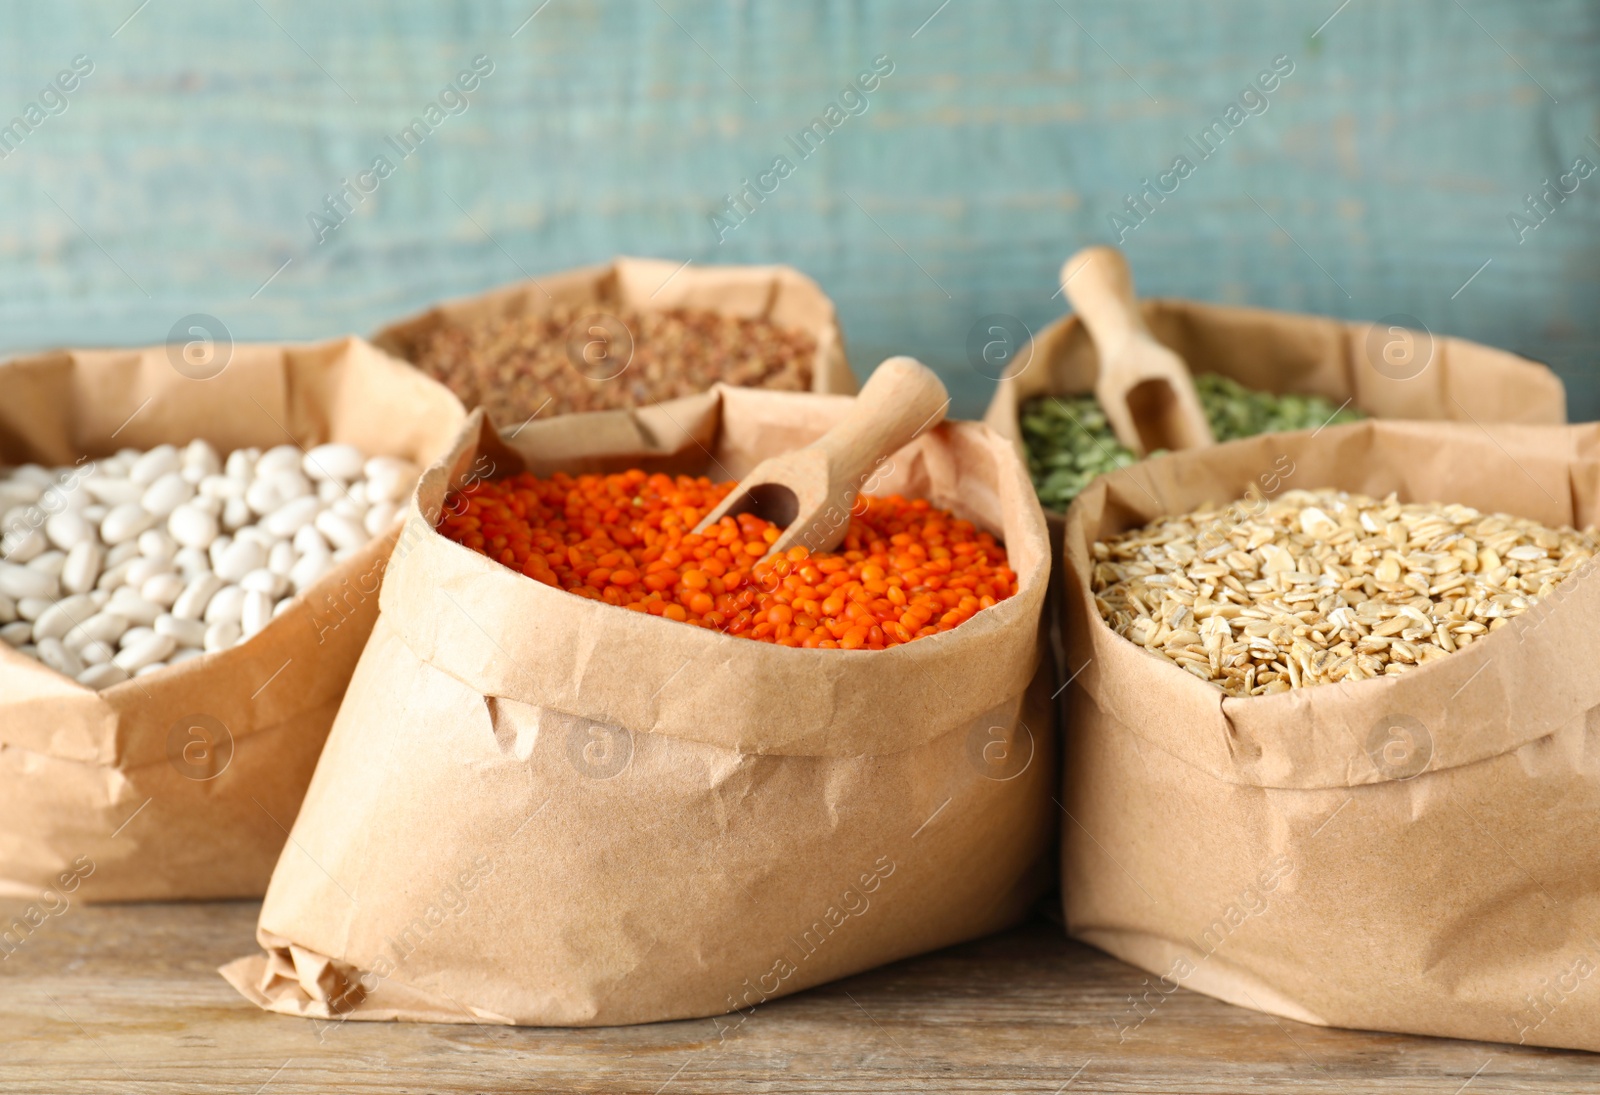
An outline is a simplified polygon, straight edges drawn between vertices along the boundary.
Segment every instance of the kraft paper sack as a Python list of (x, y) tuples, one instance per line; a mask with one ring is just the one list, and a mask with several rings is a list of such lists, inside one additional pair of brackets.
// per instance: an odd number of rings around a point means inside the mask
[[(260, 897), (377, 611), (377, 584), (395, 532), (359, 548), (250, 640), (96, 692), (0, 642), (0, 893), (29, 899), (69, 885), (89, 901)], [(445, 450), (459, 430), (465, 413), (450, 392), (358, 339), (305, 346), (235, 345), (220, 372), (196, 375), (178, 348), (61, 351), (0, 363), (0, 467), (33, 461), (52, 466), (202, 437), (224, 454), (236, 448), (347, 441), (370, 455), (396, 455), (425, 466)]]
[(1328, 487), (1409, 502), (1452, 502), (1584, 529), (1600, 520), (1600, 428), (1376, 422), (1251, 439), (1153, 460), (1094, 481), (1068, 511), (1065, 539), (1067, 660), (1073, 671), (1064, 762), (1063, 891), (1070, 933), (1152, 973), (1150, 988), (1110, 1020), (1123, 1040), (1161, 1019), (1162, 1002), (1180, 986), (1305, 1023), (1600, 1050), (1600, 739), (1600, 563), (1589, 561), (1529, 611), (1461, 650), (1402, 675), (1321, 685), (1260, 697), (1232, 697), (1112, 632), (1089, 596), (1092, 543), (1155, 518), (1263, 491)]
[[(630, 307), (642, 310), (697, 309), (745, 319), (763, 318), (777, 325), (806, 332), (816, 340), (810, 390), (820, 393), (854, 394), (859, 386), (845, 356), (844, 342), (833, 303), (814, 281), (788, 265), (707, 266), (654, 259), (619, 257), (607, 264), (560, 272), (506, 285), (482, 294), (451, 300), (386, 326), (372, 337), (375, 345), (408, 361), (417, 361), (420, 347), (446, 323), (471, 324), (497, 317), (544, 313), (562, 304)], [(503, 392), (524, 388), (532, 406), (537, 406), (545, 398), (537, 378), (505, 376), (491, 380)], [(520, 423), (500, 423), (508, 432)], [(473, 407), (472, 393), (464, 393)]]
[(1019, 578), (1020, 592), (951, 631), (881, 652), (794, 649), (733, 637), (587, 600), (526, 578), (432, 531), (452, 485), (519, 472), (651, 470), (739, 477), (763, 458), (813, 441), (851, 405), (847, 398), (718, 387), (711, 393), (638, 411), (575, 415), (530, 425), (508, 450), (477, 411), (452, 454), (425, 475), (385, 578), (381, 612), (263, 905), (257, 937), (266, 953), (225, 966), (225, 977), (259, 1006), (300, 1016), (581, 1026), (719, 1015), (909, 955), (988, 933), (1019, 920), (1053, 871), (1054, 753), (1043, 696), (1025, 694), (1037, 663), (1039, 615), (1049, 564), (1042, 517), (1011, 446), (977, 423), (943, 424), (893, 456), (874, 493), (920, 495), (998, 535)]
[[(1216, 373), (1257, 391), (1318, 395), (1378, 418), (1557, 424), (1566, 422), (1565, 391), (1560, 379), (1544, 366), (1505, 351), (1419, 329), (1414, 317), (1400, 316), (1369, 324), (1262, 309), (1215, 305), (1185, 300), (1152, 299), (1139, 304), (1145, 322), (1158, 341), (1177, 353), (1195, 374)], [(1009, 363), (984, 418), (986, 423), (1022, 447), (1019, 408), (1032, 397), (1093, 392), (1099, 355), (1083, 323), (1073, 314), (1048, 324)], [(1060, 534), (1061, 514), (1048, 511), (1052, 532)]]

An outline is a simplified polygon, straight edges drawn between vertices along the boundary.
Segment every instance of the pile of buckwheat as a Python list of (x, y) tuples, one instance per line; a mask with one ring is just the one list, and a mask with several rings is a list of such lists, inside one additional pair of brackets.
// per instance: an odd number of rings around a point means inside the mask
[(1092, 589), (1099, 613), (1119, 634), (1234, 696), (1264, 695), (1301, 687), (1403, 673), (1469, 645), (1527, 610), (1592, 556), (1595, 544), (1583, 533), (1504, 514), (1486, 514), (1461, 504), (1404, 503), (1329, 490), (1292, 490), (1272, 500), (1242, 500), (1230, 506), (1164, 518), (1093, 545)]
[(704, 391), (719, 381), (738, 386), (795, 391), (810, 390), (817, 344), (810, 334), (761, 319), (729, 316), (706, 310), (646, 310), (603, 299), (582, 304), (560, 303), (545, 311), (495, 316), (469, 322), (447, 321), (420, 338), (410, 353), (414, 364), (453, 390), (469, 408), (482, 406), (497, 425), (513, 427), (538, 412), (545, 415), (643, 406)]

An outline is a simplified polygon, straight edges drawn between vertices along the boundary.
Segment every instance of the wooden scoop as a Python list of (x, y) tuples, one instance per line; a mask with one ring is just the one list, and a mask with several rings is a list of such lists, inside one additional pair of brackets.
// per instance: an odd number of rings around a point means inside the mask
[(1156, 449), (1178, 450), (1209, 446), (1215, 442), (1189, 372), (1181, 358), (1153, 338), (1138, 307), (1130, 270), (1122, 253), (1110, 246), (1095, 246), (1076, 253), (1061, 267), (1063, 290), (1097, 346), (1099, 365), (1095, 394), (1120, 442), (1141, 457)]
[(890, 455), (942, 420), (950, 401), (944, 386), (933, 372), (913, 358), (903, 356), (886, 359), (872, 374), (844, 419), (809, 446), (765, 460), (745, 476), (724, 501), (694, 529), (701, 533), (725, 516), (749, 513), (778, 525), (783, 531), (764, 557), (801, 545), (818, 554), (835, 548), (845, 536), (852, 509), (866, 484), (884, 469)]

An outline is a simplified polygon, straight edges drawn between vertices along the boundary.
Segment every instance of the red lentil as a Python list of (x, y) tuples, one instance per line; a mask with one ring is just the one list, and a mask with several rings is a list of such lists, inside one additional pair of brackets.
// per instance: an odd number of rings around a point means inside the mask
[(536, 478), (530, 474), (476, 483), (451, 496), (439, 528), (442, 534), (527, 576), (583, 597), (734, 635), (794, 647), (880, 650), (951, 629), (1017, 592), (1017, 579), (995, 537), (921, 499), (863, 496), (838, 551), (816, 555), (799, 546), (772, 560), (760, 560), (780, 530), (752, 515), (725, 518), (702, 535), (691, 530), (736, 484), (633, 470), (617, 474)]

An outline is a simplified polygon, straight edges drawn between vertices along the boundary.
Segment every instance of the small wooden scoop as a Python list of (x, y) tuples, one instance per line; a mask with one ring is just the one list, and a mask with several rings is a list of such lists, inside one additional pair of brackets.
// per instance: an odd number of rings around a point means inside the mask
[(944, 386), (933, 372), (913, 358), (901, 356), (885, 360), (872, 374), (846, 417), (810, 446), (765, 460), (744, 477), (723, 503), (699, 523), (695, 531), (701, 533), (725, 516), (749, 513), (778, 525), (783, 531), (764, 557), (801, 545), (818, 554), (835, 548), (845, 536), (852, 510), (865, 485), (883, 470), (890, 455), (942, 420), (950, 401)]
[(1141, 457), (1156, 449), (1180, 450), (1209, 446), (1215, 442), (1186, 365), (1175, 353), (1158, 342), (1146, 326), (1136, 301), (1131, 273), (1122, 252), (1110, 246), (1095, 246), (1076, 253), (1061, 267), (1063, 290), (1097, 346), (1099, 365), (1095, 393), (1119, 441)]

